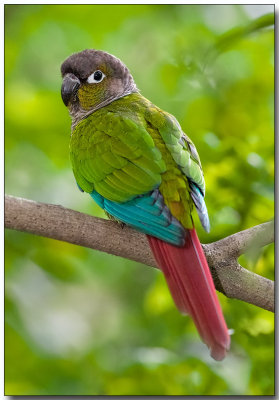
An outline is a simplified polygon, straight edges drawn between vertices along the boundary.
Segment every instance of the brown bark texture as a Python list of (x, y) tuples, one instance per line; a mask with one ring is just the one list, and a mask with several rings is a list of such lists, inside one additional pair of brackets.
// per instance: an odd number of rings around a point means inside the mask
[[(56, 205), (40, 203), (21, 198), (5, 195), (5, 228), (16, 230), (71, 243), (130, 259), (156, 268), (156, 264), (150, 249), (146, 236), (127, 226), (122, 226), (116, 222), (95, 217)], [(274, 312), (274, 282), (248, 270), (239, 265), (237, 260), (240, 255), (254, 248), (262, 247), (274, 242), (274, 222), (270, 221), (236, 233), (221, 240), (208, 244), (202, 244), (212, 274), (216, 289), (228, 297), (241, 300)]]

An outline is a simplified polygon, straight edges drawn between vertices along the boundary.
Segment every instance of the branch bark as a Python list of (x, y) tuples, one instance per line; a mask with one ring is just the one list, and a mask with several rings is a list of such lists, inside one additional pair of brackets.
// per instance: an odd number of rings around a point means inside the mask
[[(5, 194), (5, 228), (12, 229), (30, 233), (67, 242), (101, 251), (133, 260), (153, 267), (157, 267), (147, 241), (146, 236), (126, 226), (123, 228), (115, 222), (98, 218), (56, 205), (41, 203), (11, 196)], [(253, 246), (262, 247), (274, 241), (274, 222), (270, 221), (227, 237), (219, 241), (202, 245), (217, 289), (228, 297), (245, 301), (267, 310), (274, 312), (274, 282), (256, 274), (240, 266), (237, 261), (238, 257)]]

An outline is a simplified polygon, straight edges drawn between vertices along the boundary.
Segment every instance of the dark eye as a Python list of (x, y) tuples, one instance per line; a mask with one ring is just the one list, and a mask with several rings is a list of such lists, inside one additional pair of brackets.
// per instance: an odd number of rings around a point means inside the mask
[(90, 83), (99, 83), (104, 79), (105, 75), (102, 71), (98, 70), (94, 72), (87, 78), (87, 82)]
[(103, 73), (99, 70), (98, 70), (94, 72), (94, 78), (96, 81), (100, 81), (102, 79), (103, 75)]

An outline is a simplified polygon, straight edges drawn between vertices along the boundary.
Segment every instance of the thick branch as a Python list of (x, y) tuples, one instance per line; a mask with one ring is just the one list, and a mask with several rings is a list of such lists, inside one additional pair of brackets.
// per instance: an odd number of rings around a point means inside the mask
[[(156, 268), (156, 264), (149, 247), (146, 236), (126, 226), (123, 228), (117, 223), (83, 214), (60, 206), (41, 203), (6, 195), (5, 200), (5, 227), (42, 236), (51, 238), (98, 250), (140, 262)], [(229, 297), (242, 300), (270, 311), (274, 311), (274, 282), (247, 270), (241, 267), (237, 262), (237, 257), (256, 243), (256, 246), (263, 246), (274, 241), (274, 222), (267, 222), (210, 244), (202, 245), (217, 289)]]

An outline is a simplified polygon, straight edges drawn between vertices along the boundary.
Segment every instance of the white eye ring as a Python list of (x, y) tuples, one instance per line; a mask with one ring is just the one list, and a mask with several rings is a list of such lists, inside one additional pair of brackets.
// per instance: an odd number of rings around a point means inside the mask
[(95, 71), (87, 78), (87, 82), (91, 84), (92, 83), (99, 83), (105, 78), (105, 74), (102, 71), (98, 70), (96, 71)]

